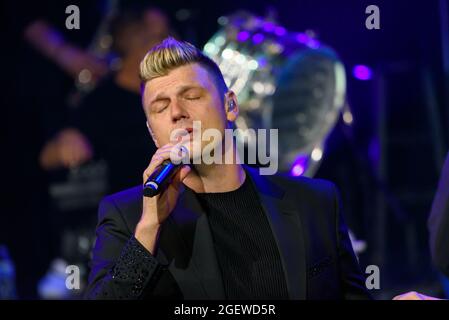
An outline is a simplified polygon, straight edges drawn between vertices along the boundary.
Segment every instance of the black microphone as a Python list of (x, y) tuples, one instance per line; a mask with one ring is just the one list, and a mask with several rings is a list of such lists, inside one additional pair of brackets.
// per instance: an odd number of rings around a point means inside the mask
[(167, 186), (171, 179), (178, 171), (182, 167), (183, 163), (181, 162), (178, 164), (173, 164), (170, 160), (166, 160), (151, 174), (145, 183), (143, 187), (143, 195), (147, 197), (153, 197), (158, 194), (162, 192)]
[(186, 147), (181, 145), (179, 148), (179, 159), (178, 164), (173, 163), (170, 159), (163, 161), (161, 165), (150, 175), (146, 181), (143, 186), (143, 195), (147, 197), (153, 197), (158, 194), (164, 191), (167, 186), (171, 181), (172, 178), (179, 170), (185, 163), (185, 160), (188, 160), (189, 152)]

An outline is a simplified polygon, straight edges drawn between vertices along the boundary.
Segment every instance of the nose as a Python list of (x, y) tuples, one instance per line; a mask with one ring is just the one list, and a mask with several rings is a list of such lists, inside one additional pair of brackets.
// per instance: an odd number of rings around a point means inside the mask
[(179, 100), (174, 100), (170, 109), (171, 111), (171, 117), (173, 122), (175, 123), (184, 118), (188, 118), (188, 114), (181, 102), (177, 101)]

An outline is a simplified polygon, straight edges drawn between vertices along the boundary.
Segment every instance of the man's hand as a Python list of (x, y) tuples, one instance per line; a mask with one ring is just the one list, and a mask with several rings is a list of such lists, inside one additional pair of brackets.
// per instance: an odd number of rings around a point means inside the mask
[[(168, 185), (164, 192), (153, 197), (143, 197), (143, 210), (141, 218), (136, 227), (135, 234), (136, 239), (151, 253), (154, 253), (156, 246), (157, 239), (161, 224), (162, 224), (173, 210), (176, 204), (180, 192), (182, 188), (182, 182), (192, 170), (188, 165), (184, 165), (174, 176), (171, 183)], [(173, 144), (166, 144), (166, 145), (157, 150), (143, 175), (143, 183), (145, 183), (149, 176), (166, 160), (170, 159), (170, 154), (174, 148), (180, 147)]]
[(442, 300), (440, 299), (428, 296), (425, 295), (414, 291), (412, 291), (407, 293), (399, 295), (394, 297), (393, 300)]
[(93, 156), (93, 149), (86, 137), (76, 129), (72, 128), (66, 128), (59, 133), (56, 138), (53, 139), (44, 146), (40, 156), (40, 163), (43, 168), (47, 170), (57, 169), (62, 167), (65, 168), (70, 168), (78, 166), (90, 160)]
[(81, 132), (76, 129), (69, 128), (64, 130), (59, 134), (57, 142), (59, 146), (59, 150), (60, 160), (63, 166), (67, 168), (74, 167), (78, 166), (91, 159), (93, 155), (92, 148), (89, 142), (85, 136)]
[(59, 31), (51, 27), (45, 20), (36, 20), (29, 24), (24, 31), (24, 37), (32, 46), (45, 55), (71, 76), (76, 79), (79, 75), (81, 71), (85, 69), (89, 71), (93, 80), (97, 80), (102, 77), (108, 72), (108, 68), (106, 62), (98, 58), (89, 52), (66, 42), (62, 35)]

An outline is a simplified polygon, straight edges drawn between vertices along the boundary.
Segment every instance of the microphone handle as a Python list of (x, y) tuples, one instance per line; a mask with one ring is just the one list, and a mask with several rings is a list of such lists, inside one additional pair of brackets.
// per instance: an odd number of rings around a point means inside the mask
[(175, 165), (170, 160), (166, 160), (151, 174), (145, 183), (143, 187), (143, 195), (147, 197), (153, 197), (158, 194), (164, 191), (171, 179), (181, 167), (182, 163)]

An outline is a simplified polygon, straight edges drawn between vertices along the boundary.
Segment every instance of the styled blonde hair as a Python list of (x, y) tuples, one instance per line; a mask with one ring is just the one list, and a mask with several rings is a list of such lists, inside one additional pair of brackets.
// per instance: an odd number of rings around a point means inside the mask
[(142, 81), (142, 90), (146, 82), (158, 77), (164, 76), (174, 69), (189, 64), (197, 63), (208, 71), (215, 83), (218, 92), (222, 94), (226, 93), (228, 90), (222, 74), (219, 68), (213, 60), (203, 54), (198, 48), (187, 42), (177, 40), (171, 37), (168, 37), (150, 50), (148, 52), (140, 63), (140, 77)]

